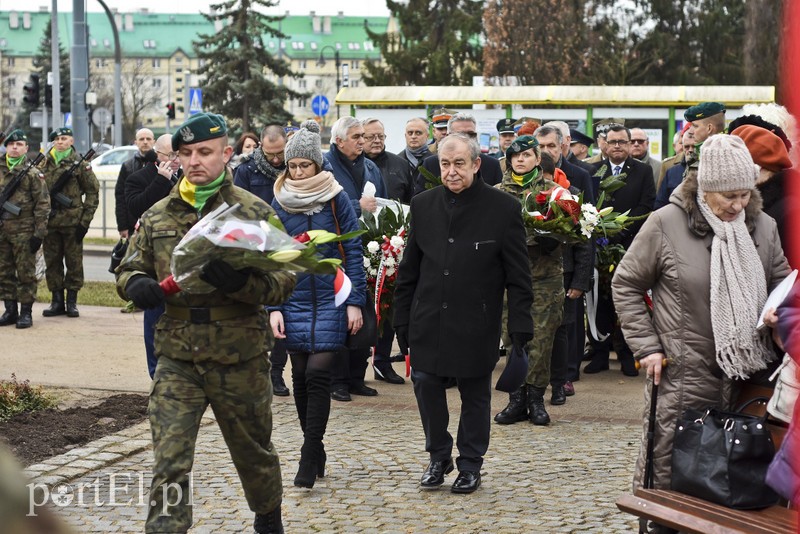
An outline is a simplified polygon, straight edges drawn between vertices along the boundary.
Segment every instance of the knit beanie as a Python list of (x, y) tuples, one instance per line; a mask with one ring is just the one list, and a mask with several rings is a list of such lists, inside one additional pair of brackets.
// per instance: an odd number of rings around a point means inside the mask
[(703, 143), (697, 177), (700, 189), (709, 192), (723, 192), (739, 190), (749, 190), (754, 188), (757, 175), (756, 167), (744, 141), (736, 136), (724, 134), (718, 134), (710, 137)]
[(285, 158), (287, 162), (295, 158), (301, 158), (313, 161), (321, 168), (323, 165), (323, 157), (321, 148), (320, 127), (316, 121), (308, 120), (301, 124), (300, 129), (292, 135), (288, 141), (284, 150)]
[(772, 172), (779, 172), (792, 166), (792, 163), (785, 145), (779, 136), (761, 127), (747, 124), (740, 126), (733, 131), (732, 135), (742, 138), (749, 150), (755, 164)]

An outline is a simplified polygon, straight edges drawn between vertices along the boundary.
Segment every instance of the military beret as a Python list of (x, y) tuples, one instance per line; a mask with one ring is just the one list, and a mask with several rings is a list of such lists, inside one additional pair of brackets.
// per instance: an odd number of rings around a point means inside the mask
[(716, 102), (703, 102), (687, 109), (684, 114), (685, 120), (691, 122), (721, 113), (725, 113), (726, 109), (724, 104)]
[(63, 127), (57, 129), (50, 133), (49, 137), (49, 141), (54, 141), (57, 137), (62, 136), (73, 136), (73, 131), (69, 128)]
[(496, 130), (497, 128), (498, 133), (515, 133), (514, 126), (516, 120), (512, 118), (506, 118), (498, 121), (496, 125)]
[(609, 130), (612, 125), (620, 125), (624, 126), (625, 120), (621, 118), (607, 118), (599, 121), (595, 124), (595, 133), (596, 137), (605, 136)]
[(447, 127), (447, 124), (452, 117), (455, 113), (443, 107), (433, 111), (431, 118), (432, 124), (434, 128), (443, 128)]
[(524, 135), (514, 140), (506, 151), (506, 157), (509, 158), (515, 154), (531, 149), (536, 148), (539, 144), (536, 138), (531, 135)]
[(578, 143), (585, 145), (588, 147), (593, 144), (593, 139), (590, 137), (575, 129), (571, 128), (570, 130), (571, 144)]
[(179, 127), (176, 133), (172, 138), (172, 150), (176, 152), (181, 144), (191, 144), (226, 136), (227, 130), (225, 120), (221, 115), (210, 113), (198, 113), (187, 120)]
[(9, 133), (4, 142), (4, 146), (7, 146), (9, 143), (17, 141), (23, 141), (27, 142), (27, 137), (25, 133), (20, 129), (16, 129)]

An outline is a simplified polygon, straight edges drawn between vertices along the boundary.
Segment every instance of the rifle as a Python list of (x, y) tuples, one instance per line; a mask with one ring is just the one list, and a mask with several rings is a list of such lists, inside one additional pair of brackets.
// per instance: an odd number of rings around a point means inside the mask
[(40, 152), (34, 160), (30, 161), (28, 165), (16, 174), (0, 193), (0, 207), (4, 210), (16, 216), (18, 216), (21, 210), (20, 208), (9, 201), (9, 200), (31, 168), (38, 165), (44, 157), (44, 153)]
[[(74, 174), (74, 173), (83, 162), (94, 157), (95, 152), (95, 148), (90, 148), (85, 154), (66, 171), (60, 175), (49, 191), (51, 198), (64, 207), (70, 207), (72, 204), (72, 199), (60, 192), (61, 191)], [(53, 205), (53, 209), (58, 206)]]

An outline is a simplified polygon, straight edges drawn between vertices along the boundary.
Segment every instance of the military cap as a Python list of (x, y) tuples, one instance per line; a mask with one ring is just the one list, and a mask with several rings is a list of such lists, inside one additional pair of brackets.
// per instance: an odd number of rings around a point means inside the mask
[(498, 133), (515, 133), (514, 125), (516, 120), (512, 118), (506, 118), (498, 121), (496, 125), (496, 130), (497, 128)]
[(506, 151), (506, 158), (510, 158), (515, 154), (537, 147), (539, 144), (537, 139), (531, 135), (524, 135), (514, 140)]
[(20, 129), (16, 129), (9, 133), (4, 142), (4, 146), (7, 146), (9, 143), (17, 141), (23, 141), (27, 142), (27, 137), (25, 133)]
[(432, 124), (434, 128), (446, 128), (449, 121), (455, 113), (443, 107), (433, 111), (431, 118)]
[(703, 102), (687, 109), (684, 114), (685, 120), (692, 122), (721, 113), (725, 113), (726, 109), (724, 104), (716, 102)]
[(73, 136), (73, 132), (71, 128), (63, 127), (57, 129), (50, 133), (49, 137), (49, 141), (54, 141), (57, 137), (62, 136)]
[(579, 143), (584, 145), (588, 147), (593, 144), (593, 139), (576, 129), (571, 128), (570, 130), (571, 144)]
[(599, 121), (595, 124), (595, 133), (596, 137), (604, 137), (609, 130), (612, 125), (620, 125), (624, 126), (626, 120), (619, 118), (607, 118)]
[(227, 133), (227, 129), (225, 121), (221, 115), (210, 113), (198, 113), (187, 120), (179, 127), (176, 133), (172, 138), (172, 150), (176, 152), (181, 144), (191, 144), (225, 136)]

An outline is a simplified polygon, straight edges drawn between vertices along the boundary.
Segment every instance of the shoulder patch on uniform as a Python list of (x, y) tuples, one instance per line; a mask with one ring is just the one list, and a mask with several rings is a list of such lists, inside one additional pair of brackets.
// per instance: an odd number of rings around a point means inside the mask
[(173, 237), (177, 236), (177, 230), (154, 230), (152, 233), (152, 238), (160, 238)]

